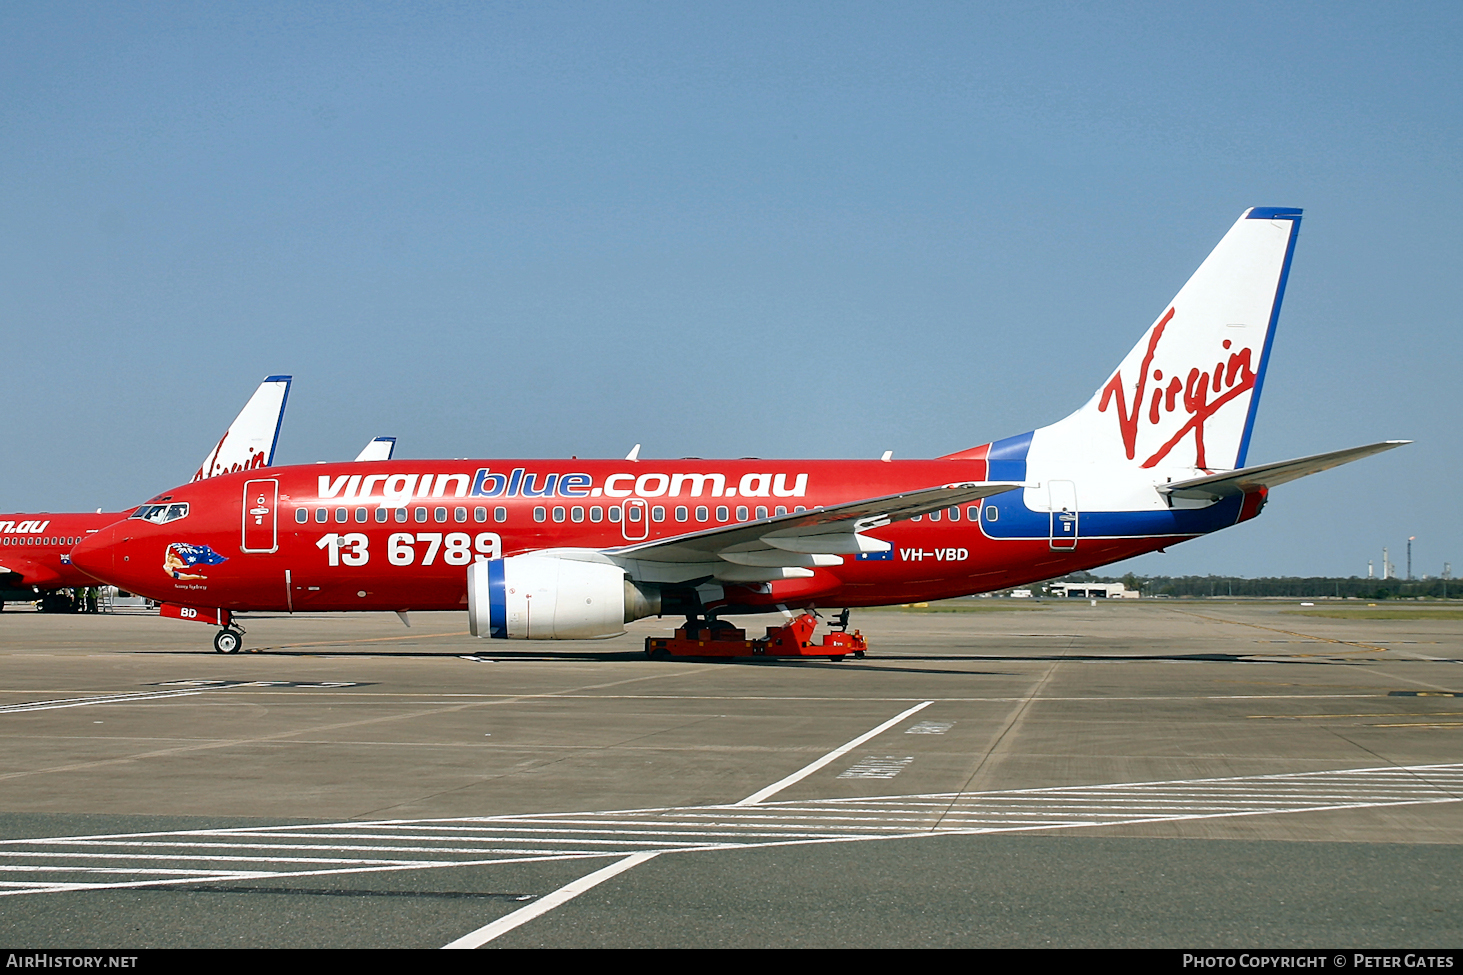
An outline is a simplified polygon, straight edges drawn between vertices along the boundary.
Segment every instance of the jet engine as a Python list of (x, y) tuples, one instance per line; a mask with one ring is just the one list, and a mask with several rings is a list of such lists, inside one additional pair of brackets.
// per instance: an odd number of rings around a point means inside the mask
[(612, 564), (538, 555), (522, 555), (473, 563), (468, 570), (468, 605), (472, 635), (502, 639), (602, 639), (624, 634), (624, 623), (660, 613), (660, 595), (658, 590), (643, 588), (628, 579), (621, 568)]

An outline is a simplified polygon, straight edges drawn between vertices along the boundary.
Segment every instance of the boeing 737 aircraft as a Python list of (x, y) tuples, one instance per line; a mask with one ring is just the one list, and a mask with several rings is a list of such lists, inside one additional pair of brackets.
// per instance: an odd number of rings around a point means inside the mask
[(1247, 468), (1247, 453), (1301, 217), (1298, 209), (1254, 208), (1246, 211), (1085, 406), (1051, 426), (929, 460), (827, 461), (754, 460), (596, 461), (481, 460), (309, 466), (230, 475), (168, 491), (77, 547), (72, 560), (96, 577), (164, 602), (164, 614), (218, 625), (215, 649), (236, 651), (241, 642), (231, 614), (242, 611), (465, 610), (477, 636), (510, 639), (579, 639), (618, 636), (628, 620), (675, 612), (693, 620), (795, 607), (859, 607), (938, 599), (1001, 589), (1130, 558), (1255, 518), (1273, 486), (1400, 445), (1394, 441)]

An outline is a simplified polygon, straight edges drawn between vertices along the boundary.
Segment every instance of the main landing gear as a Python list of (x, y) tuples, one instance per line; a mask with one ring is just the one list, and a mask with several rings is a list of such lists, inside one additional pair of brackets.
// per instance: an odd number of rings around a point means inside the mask
[(847, 632), (849, 610), (845, 610), (830, 623), (830, 630), (820, 643), (813, 643), (812, 638), (818, 619), (814, 612), (805, 612), (781, 626), (767, 627), (765, 637), (747, 639), (746, 631), (714, 618), (700, 619), (692, 617), (669, 638), (647, 637), (645, 643), (646, 657), (667, 656), (717, 657), (820, 657), (835, 661), (841, 660), (848, 654), (861, 658), (868, 648), (859, 631)]
[(231, 627), (225, 627), (217, 632), (213, 640), (215, 652), (232, 654), (240, 652), (242, 645), (242, 631)]

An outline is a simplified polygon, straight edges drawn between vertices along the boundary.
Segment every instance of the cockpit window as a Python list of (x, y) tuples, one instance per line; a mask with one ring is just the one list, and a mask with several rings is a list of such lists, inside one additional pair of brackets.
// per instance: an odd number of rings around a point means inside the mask
[(143, 505), (132, 515), (130, 519), (141, 519), (157, 524), (162, 524), (178, 520), (187, 516), (189, 512), (189, 505), (185, 503), (173, 503), (171, 504), (157, 504)]

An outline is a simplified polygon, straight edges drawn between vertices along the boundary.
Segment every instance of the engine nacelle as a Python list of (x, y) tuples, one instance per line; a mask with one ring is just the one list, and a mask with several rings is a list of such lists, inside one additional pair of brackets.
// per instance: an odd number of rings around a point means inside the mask
[(587, 562), (549, 556), (521, 555), (473, 563), (468, 569), (468, 604), (472, 635), (502, 639), (602, 639), (624, 634), (624, 623), (660, 612), (659, 592), (643, 589), (627, 579), (620, 567), (600, 562)]

